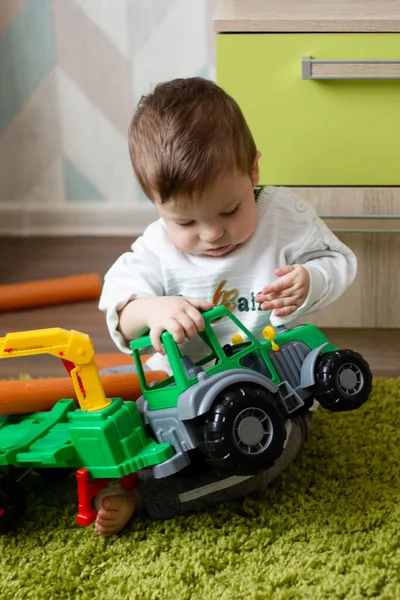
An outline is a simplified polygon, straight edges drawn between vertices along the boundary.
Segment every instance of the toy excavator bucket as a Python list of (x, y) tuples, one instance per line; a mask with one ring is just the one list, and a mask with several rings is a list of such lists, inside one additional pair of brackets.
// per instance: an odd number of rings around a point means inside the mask
[(21, 356), (29, 356), (43, 354), (49, 354), (61, 358), (70, 375), (82, 411), (98, 411), (108, 406), (111, 401), (106, 398), (94, 360), (94, 349), (90, 337), (86, 334), (72, 330), (69, 331), (61, 328), (49, 328), (11, 333), (0, 339), (0, 358), (11, 358)]

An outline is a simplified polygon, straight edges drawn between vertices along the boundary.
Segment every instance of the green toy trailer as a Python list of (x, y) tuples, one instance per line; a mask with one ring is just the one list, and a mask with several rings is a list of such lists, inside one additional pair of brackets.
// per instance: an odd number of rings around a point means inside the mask
[(60, 469), (77, 469), (79, 510), (77, 520), (79, 524), (88, 525), (96, 518), (96, 512), (92, 506), (92, 499), (107, 482), (120, 479), (123, 485), (131, 486), (135, 480), (130, 476), (139, 470), (163, 462), (173, 454), (173, 448), (168, 444), (159, 444), (146, 434), (141, 416), (135, 402), (124, 403), (121, 399), (106, 399), (94, 360), (94, 350), (90, 339), (86, 334), (54, 328), (11, 333), (0, 339), (0, 358), (7, 358), (47, 353), (61, 358), (71, 377), (80, 407), (71, 398), (58, 401), (51, 411), (28, 414), (0, 415), (0, 531), (6, 530), (17, 518), (24, 508), (23, 493), (18, 481), (31, 470)]
[[(141, 351), (151, 345), (149, 336), (144, 336), (130, 343), (143, 395), (136, 403), (105, 398), (93, 359), (94, 352), (89, 338), (83, 334), (56, 329), (9, 334), (0, 340), (0, 358), (46, 352), (62, 357), (71, 375), (80, 403), (79, 409), (73, 400), (60, 400), (50, 412), (0, 416), (0, 530), (5, 530), (16, 520), (24, 505), (18, 479), (31, 469), (71, 468), (77, 470), (79, 511), (78, 524), (89, 525), (97, 515), (92, 506), (92, 498), (109, 481), (121, 480), (122, 485), (134, 485), (135, 472), (151, 467), (155, 478), (167, 477), (190, 464), (191, 452), (195, 449), (223, 473), (240, 475), (256, 473), (271, 466), (283, 452), (287, 421), (310, 409), (315, 399), (325, 408), (332, 411), (355, 410), (367, 400), (371, 390), (372, 378), (368, 365), (360, 355), (350, 350), (336, 350), (315, 326), (305, 325), (289, 329), (265, 327), (262, 341), (254, 337), (228, 309), (222, 305), (204, 313), (205, 329), (199, 334), (205, 350), (202, 358), (194, 363), (180, 349), (167, 331), (161, 335), (173, 375), (165, 380), (148, 385), (140, 358)], [(238, 333), (232, 339), (232, 344), (220, 345), (212, 326), (213, 322), (222, 318), (231, 320)]]

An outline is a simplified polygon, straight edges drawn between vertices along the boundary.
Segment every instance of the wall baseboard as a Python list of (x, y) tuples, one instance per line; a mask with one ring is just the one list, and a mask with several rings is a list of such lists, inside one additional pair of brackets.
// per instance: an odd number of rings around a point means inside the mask
[(94, 204), (77, 205), (72, 207), (61, 206), (31, 207), (25, 205), (15, 206), (0, 205), (0, 236), (81, 236), (133, 236), (140, 235), (149, 224), (157, 218), (157, 214), (150, 202), (143, 206), (137, 204), (133, 206), (117, 206)]
[(363, 328), (327, 328), (321, 327), (323, 332), (334, 346), (341, 348), (350, 348), (360, 353), (369, 364), (374, 376), (391, 377), (400, 378), (400, 358), (399, 329)]

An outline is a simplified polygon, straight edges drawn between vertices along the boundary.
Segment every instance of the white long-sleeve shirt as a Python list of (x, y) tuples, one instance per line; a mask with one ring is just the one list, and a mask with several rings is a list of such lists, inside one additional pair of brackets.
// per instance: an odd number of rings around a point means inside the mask
[[(165, 225), (162, 219), (152, 223), (132, 245), (132, 251), (123, 254), (106, 274), (99, 306), (106, 314), (107, 325), (113, 340), (120, 350), (129, 354), (129, 346), (117, 329), (118, 325), (118, 313), (130, 300), (141, 297), (172, 296), (198, 297), (210, 301), (216, 305), (225, 304), (256, 337), (261, 337), (262, 330), (269, 323), (275, 326), (292, 321), (302, 315), (323, 309), (339, 297), (353, 281), (357, 268), (356, 258), (352, 251), (337, 238), (317, 215), (315, 210), (291, 189), (268, 186), (261, 190), (257, 198), (257, 225), (250, 239), (227, 256), (217, 257), (192, 255), (179, 251), (167, 236)], [(309, 292), (302, 306), (286, 318), (273, 316), (270, 311), (261, 311), (254, 298), (267, 285), (276, 280), (275, 269), (281, 265), (304, 264), (310, 276)], [(230, 319), (223, 319), (213, 325), (222, 344), (229, 343), (234, 333)], [(191, 341), (184, 343), (191, 347), (189, 353), (194, 361), (202, 355), (201, 346)], [(165, 358), (158, 354), (150, 368), (168, 368)]]

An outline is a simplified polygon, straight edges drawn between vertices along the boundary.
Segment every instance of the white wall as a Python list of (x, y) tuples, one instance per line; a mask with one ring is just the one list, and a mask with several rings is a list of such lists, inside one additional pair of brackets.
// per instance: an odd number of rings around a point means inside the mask
[(127, 128), (137, 100), (159, 82), (174, 78), (199, 75), (215, 79), (213, 17), (216, 0), (8, 0), (0, 3), (0, 205), (0, 234), (45, 235), (59, 234), (128, 235), (140, 233), (155, 215), (152, 205), (142, 194), (133, 175), (127, 148)]

